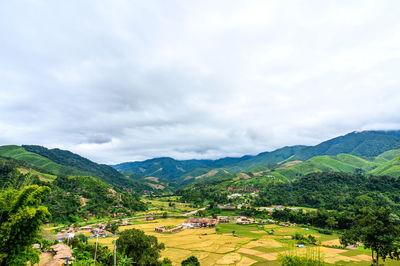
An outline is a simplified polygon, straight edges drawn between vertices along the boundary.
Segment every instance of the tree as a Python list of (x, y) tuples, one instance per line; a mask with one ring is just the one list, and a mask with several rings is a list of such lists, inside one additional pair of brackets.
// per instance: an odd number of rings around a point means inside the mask
[(184, 266), (200, 266), (200, 264), (197, 258), (198, 257), (192, 256), (189, 257), (181, 262), (181, 265)]
[(157, 238), (153, 236), (146, 236), (142, 230), (134, 229), (130, 229), (128, 230), (122, 231), (118, 240), (117, 250), (122, 256), (126, 256), (134, 260), (133, 261), (132, 265), (162, 265), (158, 260), (160, 257), (160, 253), (165, 247), (163, 243), (159, 244)]
[(333, 229), (333, 227), (336, 227), (338, 223), (337, 221), (333, 216), (329, 216), (326, 220), (326, 225), (327, 223), (328, 228)]
[(399, 260), (399, 255), (398, 246), (395, 245), (400, 236), (400, 227), (399, 229), (400, 219), (392, 213), (390, 208), (381, 207), (381, 208), (373, 210), (369, 208), (364, 208), (360, 210), (360, 214), (356, 216), (353, 227), (345, 232), (341, 237), (340, 241), (344, 245), (354, 244), (359, 241), (363, 243), (366, 248), (370, 248), (372, 252), (371, 256), (375, 264), (379, 266), (379, 260), (380, 256), (384, 261), (388, 256)]
[(32, 263), (39, 263), (39, 258), (38, 254), (31, 246), (36, 242), (40, 228), (44, 221), (48, 220), (51, 216), (47, 208), (40, 205), (45, 194), (50, 192), (50, 188), (43, 186), (33, 185), (22, 188), (22, 191), (10, 190), (0, 193), (0, 265), (26, 265), (28, 260)]

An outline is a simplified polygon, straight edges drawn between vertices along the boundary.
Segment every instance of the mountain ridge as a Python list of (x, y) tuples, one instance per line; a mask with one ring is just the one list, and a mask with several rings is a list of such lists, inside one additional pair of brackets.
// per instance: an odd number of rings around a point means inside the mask
[[(177, 160), (167, 157), (154, 158), (142, 161), (122, 163), (110, 166), (121, 172), (131, 171), (144, 176), (154, 175), (156, 177), (163, 178), (170, 181), (176, 181), (191, 175), (191, 171), (196, 171), (198, 175), (202, 175), (213, 169), (221, 168), (233, 172), (240, 172), (250, 170), (255, 167), (260, 170), (273, 168), (275, 164), (287, 161), (306, 161), (314, 157), (328, 155), (335, 156), (341, 154), (349, 154), (361, 157), (374, 157), (386, 151), (398, 148), (400, 148), (400, 130), (372, 130), (368, 131), (354, 131), (347, 134), (330, 139), (313, 146), (297, 145), (291, 146), (287, 146), (268, 152), (263, 152), (256, 155), (245, 155), (241, 157), (226, 157), (214, 160)], [(165, 164), (166, 160), (169, 163)]]

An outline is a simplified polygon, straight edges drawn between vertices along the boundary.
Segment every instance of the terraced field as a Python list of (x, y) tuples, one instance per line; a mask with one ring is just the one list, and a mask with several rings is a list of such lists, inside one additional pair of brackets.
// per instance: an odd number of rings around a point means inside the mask
[[(310, 234), (316, 237), (322, 244), (329, 245), (334, 245), (338, 244), (338, 235), (323, 235), (312, 229), (308, 230), (300, 227), (283, 227), (276, 225), (266, 225), (262, 227), (253, 225), (220, 224), (217, 228), (203, 229), (187, 229), (178, 233), (172, 234), (155, 233), (154, 228), (163, 225), (176, 225), (182, 223), (185, 219), (160, 219), (155, 221), (147, 222), (143, 221), (139, 224), (128, 226), (120, 227), (120, 231), (132, 228), (142, 229), (146, 234), (156, 236), (160, 242), (164, 243), (166, 248), (162, 253), (162, 255), (171, 259), (174, 265), (180, 265), (181, 261), (192, 255), (196, 256), (202, 265), (280, 265), (278, 258), (279, 254), (284, 253), (288, 253), (301, 255), (312, 254), (320, 254), (324, 261), (331, 264), (346, 265), (370, 265), (370, 252), (361, 248), (357, 250), (339, 249), (326, 246), (308, 246), (304, 248), (295, 248), (296, 242), (290, 238), (297, 232), (306, 235)], [(113, 238), (106, 238), (98, 240), (100, 244), (106, 245), (112, 248), (112, 244)], [(385, 265), (399, 265), (394, 262), (386, 261)], [(271, 235), (268, 232), (273, 229), (275, 234)]]

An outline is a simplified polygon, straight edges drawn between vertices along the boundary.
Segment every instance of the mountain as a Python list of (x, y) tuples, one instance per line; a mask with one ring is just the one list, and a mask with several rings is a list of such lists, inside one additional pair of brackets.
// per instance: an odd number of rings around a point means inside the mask
[(400, 131), (364, 131), (360, 132), (353, 132), (343, 136), (337, 137), (321, 143), (315, 146), (306, 147), (297, 153), (293, 158), (295, 160), (306, 160), (316, 156), (325, 155), (337, 155), (343, 153), (367, 157), (374, 157), (388, 150), (400, 148)]
[(312, 172), (319, 171), (337, 171), (352, 172), (359, 171), (368, 172), (380, 165), (376, 162), (371, 162), (369, 158), (373, 158), (387, 151), (400, 148), (400, 131), (364, 131), (360, 132), (354, 132), (328, 140), (314, 146), (305, 146), (301, 145), (285, 147), (269, 152), (264, 152), (254, 156), (248, 155), (237, 158), (228, 157), (215, 160), (177, 160), (170, 158), (156, 158), (139, 162), (127, 162), (111, 166), (121, 172), (127, 171), (147, 177), (156, 177), (161, 178), (167, 181), (182, 183), (190, 179), (195, 180), (197, 177), (202, 176), (215, 169), (222, 169), (231, 173), (246, 172), (256, 172), (267, 171), (281, 167), (285, 163), (290, 163), (294, 165), (285, 170), (281, 170), (275, 171), (275, 174), (282, 179), (289, 179)]
[(102, 181), (113, 186), (120, 188), (126, 188), (133, 189), (137, 191), (150, 188), (149, 187), (128, 178), (109, 166), (95, 163), (72, 152), (58, 149), (48, 149), (42, 146), (30, 145), (16, 146), (18, 145), (6, 145), (4, 146), (0, 146), (0, 156), (7, 157), (23, 161), (39, 168), (43, 171), (56, 175), (79, 176), (91, 176), (99, 178)]
[(273, 164), (289, 158), (306, 146), (302, 146), (285, 147), (271, 152), (264, 152), (254, 156), (247, 155), (242, 157), (237, 158), (227, 157), (215, 160), (177, 160), (167, 157), (150, 159), (145, 161), (137, 162), (127, 162), (111, 166), (121, 172), (131, 172), (148, 177), (155, 177), (162, 178), (169, 181), (176, 182), (182, 182), (185, 180), (203, 175), (214, 169), (225, 169), (231, 172), (240, 172), (256, 165), (265, 164)]
[(111, 167), (107, 165), (102, 164), (98, 164), (78, 155), (66, 150), (56, 149), (48, 149), (44, 147), (35, 145), (21, 145), (26, 151), (34, 153), (44, 157), (56, 163), (67, 167), (71, 167), (81, 172), (85, 172), (92, 176), (99, 177), (103, 181), (110, 184), (117, 186), (129, 186), (132, 182), (120, 173)]
[[(64, 223), (80, 221), (91, 216), (101, 216), (99, 217), (119, 215), (122, 217), (125, 215), (130, 215), (135, 211), (147, 209), (145, 204), (139, 200), (137, 196), (125, 191), (118, 190), (96, 178), (91, 176), (78, 176), (54, 175), (24, 161), (3, 157), (0, 156), (0, 190), (16, 189), (19, 190), (24, 186), (33, 185), (47, 186), (51, 188), (51, 192), (45, 196), (43, 204), (48, 208), (52, 215), (52, 221)], [(6, 150), (2, 146), (1, 150)]]

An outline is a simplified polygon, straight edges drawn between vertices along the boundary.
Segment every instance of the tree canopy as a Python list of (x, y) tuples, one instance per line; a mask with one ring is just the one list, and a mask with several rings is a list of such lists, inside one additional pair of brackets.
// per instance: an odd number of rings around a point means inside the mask
[(372, 258), (377, 265), (379, 265), (379, 260), (380, 256), (384, 260), (388, 257), (395, 259), (399, 259), (399, 247), (396, 241), (400, 240), (400, 219), (397, 215), (393, 214), (390, 208), (381, 207), (377, 209), (365, 208), (362, 209), (355, 219), (353, 227), (345, 232), (341, 237), (341, 243), (345, 245), (354, 244), (358, 242), (362, 242), (366, 248), (370, 248), (372, 252)]
[(165, 248), (163, 243), (158, 243), (156, 236), (151, 236), (145, 235), (142, 230), (134, 229), (130, 229), (121, 232), (120, 236), (117, 241), (117, 252), (124, 256), (132, 259), (133, 261), (132, 265), (163, 265), (159, 260), (160, 256), (160, 252)]
[(34, 263), (39, 262), (39, 257), (32, 247), (38, 237), (38, 233), (43, 222), (49, 219), (51, 215), (46, 207), (40, 205), (44, 194), (49, 193), (50, 189), (44, 186), (33, 185), (22, 188), (22, 191), (10, 190), (0, 193), (0, 265), (26, 265), (27, 261)]
[(181, 265), (184, 266), (200, 266), (200, 264), (197, 258), (198, 257), (192, 256), (189, 257), (181, 262)]

